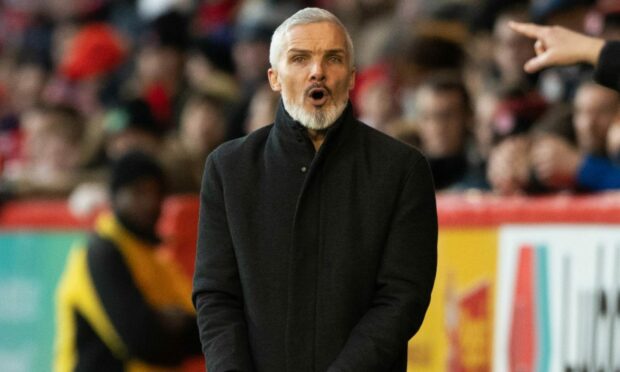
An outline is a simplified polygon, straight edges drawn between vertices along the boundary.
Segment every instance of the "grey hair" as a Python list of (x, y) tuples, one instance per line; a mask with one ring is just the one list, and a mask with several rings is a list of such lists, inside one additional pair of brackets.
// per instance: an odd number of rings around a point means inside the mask
[(296, 26), (301, 25), (324, 22), (329, 22), (338, 25), (344, 32), (346, 39), (346, 47), (349, 58), (349, 67), (353, 69), (354, 63), (354, 52), (353, 43), (350, 35), (345, 27), (342, 23), (335, 15), (328, 11), (320, 8), (313, 7), (309, 7), (298, 11), (287, 19), (277, 27), (272, 36), (269, 53), (269, 60), (272, 68), (275, 68), (282, 52), (284, 40), (284, 35), (292, 28)]

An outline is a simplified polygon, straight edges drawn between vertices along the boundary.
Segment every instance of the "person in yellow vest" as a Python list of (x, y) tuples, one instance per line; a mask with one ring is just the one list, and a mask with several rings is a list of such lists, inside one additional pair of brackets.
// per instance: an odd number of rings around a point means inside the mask
[(116, 161), (112, 169), (110, 184), (110, 203), (112, 212), (102, 214), (97, 220), (94, 231), (85, 243), (71, 251), (57, 290), (57, 330), (54, 366), (55, 372), (74, 371), (174, 371), (187, 357), (201, 354), (197, 325), (191, 301), (191, 282), (173, 262), (165, 261), (157, 250), (159, 239), (155, 231), (165, 193), (165, 183), (163, 171), (153, 159), (141, 152), (130, 152)]

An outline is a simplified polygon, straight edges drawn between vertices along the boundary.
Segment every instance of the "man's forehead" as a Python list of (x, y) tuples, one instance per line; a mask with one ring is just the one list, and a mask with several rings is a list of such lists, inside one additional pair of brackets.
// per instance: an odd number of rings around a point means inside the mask
[(298, 49), (305, 49), (318, 47), (322, 49), (337, 50), (341, 50), (346, 53), (346, 37), (344, 31), (339, 25), (331, 22), (319, 22), (307, 24), (297, 25), (290, 28), (285, 35), (286, 51)]

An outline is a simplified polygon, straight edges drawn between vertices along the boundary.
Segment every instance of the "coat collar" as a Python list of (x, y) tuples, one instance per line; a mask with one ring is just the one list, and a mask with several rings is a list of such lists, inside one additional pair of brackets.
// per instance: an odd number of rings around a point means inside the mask
[[(307, 139), (309, 142), (309, 136), (305, 127), (291, 117), (284, 107), (282, 100), (281, 98), (279, 104), (276, 114), (274, 129), (277, 138), (286, 142), (292, 141), (298, 143), (306, 141), (299, 141), (299, 139)], [(324, 148), (333, 146), (336, 142), (340, 142), (347, 137), (347, 133), (355, 124), (355, 120), (352, 113), (353, 112), (350, 100), (343, 112), (333, 125), (328, 128), (325, 140), (319, 152), (323, 152)]]

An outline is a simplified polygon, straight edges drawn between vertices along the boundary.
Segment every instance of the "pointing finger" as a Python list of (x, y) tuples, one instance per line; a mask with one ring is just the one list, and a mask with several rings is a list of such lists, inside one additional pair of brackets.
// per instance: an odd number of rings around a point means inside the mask
[(522, 23), (513, 21), (509, 21), (509, 27), (513, 30), (530, 38), (534, 38), (535, 39), (540, 37), (543, 30), (544, 30), (545, 26), (539, 26), (535, 24), (531, 23)]

